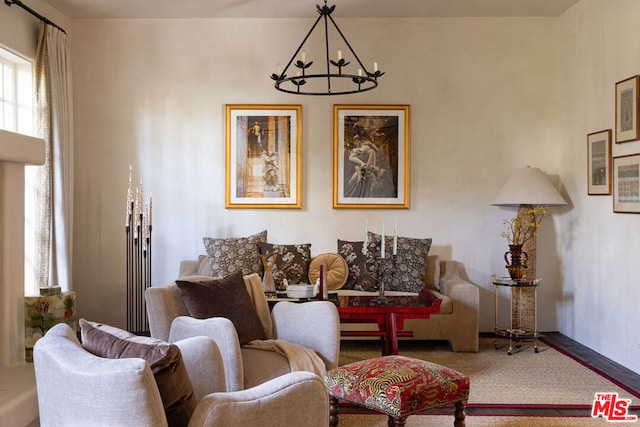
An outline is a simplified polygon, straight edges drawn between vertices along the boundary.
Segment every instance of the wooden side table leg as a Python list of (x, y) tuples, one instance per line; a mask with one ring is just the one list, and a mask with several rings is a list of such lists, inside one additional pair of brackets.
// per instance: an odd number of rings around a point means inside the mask
[(454, 427), (464, 427), (466, 426), (465, 419), (466, 415), (465, 413), (466, 401), (464, 400), (460, 400), (455, 403), (454, 423)]
[(403, 427), (405, 426), (407, 417), (394, 417), (390, 415), (389, 414), (388, 421), (388, 427)]
[(331, 396), (329, 398), (330, 407), (329, 405), (329, 426), (332, 427), (337, 427), (338, 425), (338, 416), (339, 400)]

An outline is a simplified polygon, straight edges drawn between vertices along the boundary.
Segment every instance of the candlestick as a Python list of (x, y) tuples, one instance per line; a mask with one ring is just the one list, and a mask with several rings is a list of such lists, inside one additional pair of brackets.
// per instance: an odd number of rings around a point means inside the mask
[(397, 254), (397, 225), (398, 227), (397, 220), (396, 220), (394, 229), (393, 246), (393, 256), (396, 256)]
[(381, 258), (385, 259), (385, 226), (383, 221), (382, 227), (381, 244)]

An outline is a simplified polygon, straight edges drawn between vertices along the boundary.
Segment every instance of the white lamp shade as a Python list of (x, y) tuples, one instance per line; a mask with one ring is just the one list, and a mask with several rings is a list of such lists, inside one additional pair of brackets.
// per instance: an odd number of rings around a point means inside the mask
[(510, 206), (517, 207), (523, 204), (528, 205), (536, 205), (559, 206), (568, 204), (565, 200), (553, 185), (545, 174), (539, 168), (532, 168), (527, 166), (514, 172), (500, 190), (491, 204), (497, 206)]

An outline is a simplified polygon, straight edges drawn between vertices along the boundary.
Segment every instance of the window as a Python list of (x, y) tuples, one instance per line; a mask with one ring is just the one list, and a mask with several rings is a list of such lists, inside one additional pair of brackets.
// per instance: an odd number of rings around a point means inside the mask
[[(34, 98), (33, 85), (34, 77), (33, 66), (31, 62), (0, 47), (0, 129), (34, 136)], [(26, 166), (25, 171), (25, 294), (32, 294), (37, 293), (38, 289), (35, 279), (34, 261), (35, 257), (35, 209), (37, 197), (35, 182), (35, 173), (37, 166)]]

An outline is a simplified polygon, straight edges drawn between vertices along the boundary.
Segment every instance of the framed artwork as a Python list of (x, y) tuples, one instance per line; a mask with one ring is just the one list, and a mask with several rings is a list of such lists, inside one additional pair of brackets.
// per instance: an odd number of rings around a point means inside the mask
[(616, 123), (615, 131), (616, 135), (616, 143), (620, 143), (624, 142), (633, 141), (640, 139), (640, 129), (638, 125), (639, 113), (638, 103), (639, 97), (638, 92), (639, 88), (640, 76), (635, 76), (616, 83), (616, 113), (615, 117)]
[(587, 144), (588, 162), (587, 166), (588, 174), (588, 195), (607, 195), (611, 194), (611, 143), (612, 131), (609, 129), (593, 133), (587, 134)]
[(301, 208), (301, 163), (302, 105), (226, 105), (226, 176), (225, 185), (226, 189), (225, 204), (226, 208)]
[(622, 156), (613, 158), (613, 211), (620, 213), (640, 213), (640, 154)]
[(409, 209), (410, 165), (410, 107), (406, 105), (334, 105), (333, 160), (334, 183), (333, 194), (333, 208)]

